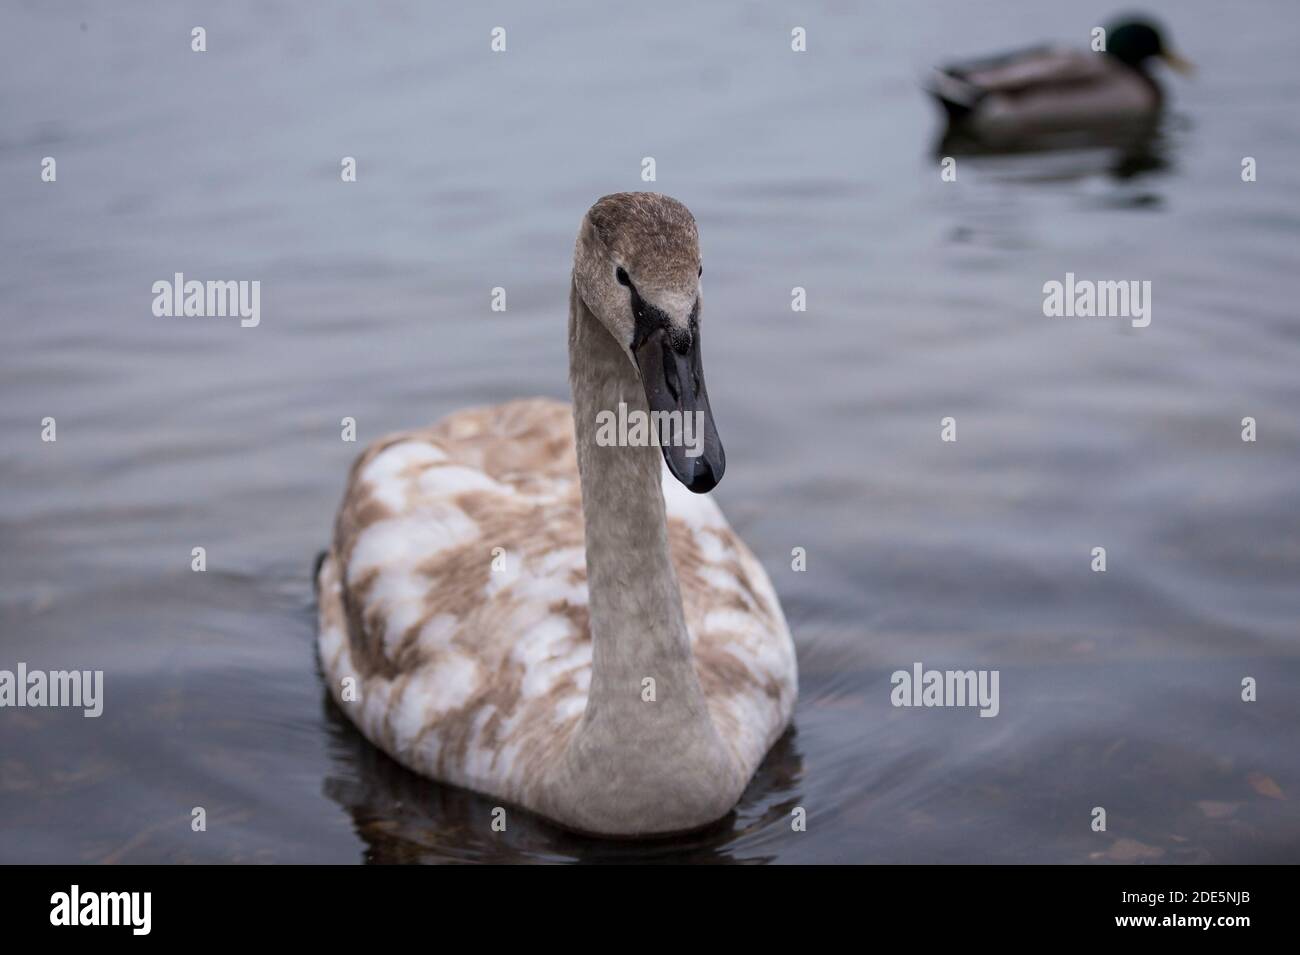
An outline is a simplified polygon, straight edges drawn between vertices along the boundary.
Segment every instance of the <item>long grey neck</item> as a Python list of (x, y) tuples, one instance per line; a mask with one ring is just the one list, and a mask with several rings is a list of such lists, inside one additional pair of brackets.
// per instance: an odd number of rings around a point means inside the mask
[[(578, 467), (581, 481), (593, 651), (593, 672), (585, 721), (589, 730), (595, 725), (623, 731), (653, 723), (664, 729), (692, 724), (713, 733), (694, 666), (677, 578), (670, 560), (661, 477), (661, 451), (655, 447), (598, 446), (595, 439), (598, 411), (618, 412), (619, 401), (627, 404), (628, 412), (648, 410), (643, 388), (629, 358), (586, 306), (574, 285), (571, 289), (569, 332), (570, 381), (573, 397)], [(645, 701), (646, 679), (654, 680), (654, 703)]]
[(631, 412), (648, 410), (643, 389), (630, 360), (572, 287), (569, 330), (570, 372), (584, 521), (593, 665), (586, 710), (564, 753), (537, 787), (536, 807), (575, 830), (602, 833), (664, 833), (690, 829), (722, 817), (735, 804), (748, 778), (713, 725), (695, 669), (677, 579), (670, 559), (658, 448), (596, 445), (597, 413), (617, 410), (621, 400)]

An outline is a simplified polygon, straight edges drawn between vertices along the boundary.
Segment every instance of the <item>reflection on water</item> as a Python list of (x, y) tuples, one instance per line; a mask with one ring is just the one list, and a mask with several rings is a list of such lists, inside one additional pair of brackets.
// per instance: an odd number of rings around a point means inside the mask
[[(1300, 233), (1300, 134), (1293, 123), (1300, 17), (1280, 0), (1245, 22), (1210, 0), (1150, 4), (1202, 68), (1148, 139), (995, 155), (948, 143), (962, 165), (957, 183), (941, 182), (934, 146), (937, 120), (916, 79), (934, 62), (1090, 29), (1074, 3), (976, 6), (952, 1), (926, 17), (900, 5), (806, 10), (810, 52), (788, 54), (789, 15), (755, 4), (704, 8), (628, 7), (617, 24), (525, 5), (510, 13), (510, 53), (493, 59), (475, 13), (396, 2), (372, 14), (323, 3), (309, 19), (275, 7), (184, 8), (169, 19), (91, 3), (17, 9), (0, 37), (10, 82), (0, 149), (0, 281), (6, 337), (0, 376), (0, 667), (104, 669), (105, 714), (0, 710), (0, 860), (52, 862), (658, 861), (1261, 862), (1299, 857), (1300, 593), (1300, 428), (1293, 248)], [(691, 837), (629, 845), (575, 837), (518, 811), (494, 834), (491, 801), (413, 777), (366, 744), (325, 699), (315, 661), (311, 559), (325, 542), (355, 445), (339, 442), (339, 419), (356, 417), (361, 442), (478, 403), (565, 392), (567, 263), (580, 214), (599, 194), (637, 187), (644, 155), (656, 156), (660, 188), (696, 212), (706, 261), (711, 395), (730, 460), (718, 501), (772, 575), (798, 643), (802, 687), (795, 721), (728, 820)], [(262, 325), (152, 317), (150, 284), (173, 275), (261, 281)], [(1152, 324), (1043, 318), (1041, 288), (1065, 275), (1152, 281)], [(889, 675), (918, 661), (931, 668), (1000, 670), (1000, 713), (892, 708)], [(209, 53), (192, 55), (177, 24), (207, 19)], [(49, 154), (59, 159), (57, 184), (32, 174)], [(358, 158), (358, 182), (340, 183), (339, 158)], [(957, 418), (958, 443), (938, 442), (940, 418)], [(42, 417), (58, 418), (57, 444), (38, 441)], [(1242, 156), (1259, 158), (1259, 182), (1241, 182)], [(508, 288), (509, 312), (490, 312), (492, 287)], [(808, 289), (808, 312), (790, 313), (791, 287)], [(1107, 574), (1088, 570), (1095, 545), (1109, 550)], [(207, 548), (208, 572), (189, 571), (192, 547)], [(1258, 703), (1240, 701), (1242, 678), (1258, 680)], [(1260, 422), (1256, 444), (1238, 436), (1246, 415)], [(789, 569), (794, 546), (807, 548), (808, 572)], [(1090, 830), (1095, 806), (1107, 808), (1107, 832)]]
[(1143, 174), (1165, 172), (1171, 168), (1172, 156), (1169, 144), (1157, 122), (1137, 133), (1108, 137), (1089, 136), (1019, 141), (1013, 147), (1005, 144), (994, 147), (980, 140), (949, 131), (938, 140), (934, 150), (936, 157), (1028, 157), (1032, 162), (1006, 163), (1019, 177), (1029, 181), (1050, 181), (1081, 180), (1104, 172), (1119, 180), (1127, 180)]

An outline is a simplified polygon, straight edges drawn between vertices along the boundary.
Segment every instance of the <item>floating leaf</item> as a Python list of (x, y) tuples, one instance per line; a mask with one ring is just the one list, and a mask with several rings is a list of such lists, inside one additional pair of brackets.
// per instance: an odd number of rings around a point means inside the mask
[(1262, 773), (1254, 772), (1247, 775), (1247, 781), (1259, 795), (1274, 799), (1282, 800), (1286, 798), (1282, 790), (1272, 778)]
[(1165, 850), (1159, 847), (1151, 846), (1129, 838), (1120, 838), (1105, 852), (1090, 853), (1091, 857), (1095, 859), (1105, 859), (1117, 862), (1133, 862), (1148, 859), (1157, 859), (1164, 855)]
[(1226, 818), (1234, 814), (1238, 807), (1238, 803), (1203, 800), (1195, 804), (1207, 818), (1214, 819)]

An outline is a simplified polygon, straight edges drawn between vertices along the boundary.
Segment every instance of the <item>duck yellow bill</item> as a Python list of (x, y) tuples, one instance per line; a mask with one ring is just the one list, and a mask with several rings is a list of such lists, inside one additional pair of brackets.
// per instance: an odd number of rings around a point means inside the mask
[(1172, 51), (1164, 51), (1160, 56), (1172, 69), (1184, 75), (1192, 75), (1195, 71), (1195, 65)]

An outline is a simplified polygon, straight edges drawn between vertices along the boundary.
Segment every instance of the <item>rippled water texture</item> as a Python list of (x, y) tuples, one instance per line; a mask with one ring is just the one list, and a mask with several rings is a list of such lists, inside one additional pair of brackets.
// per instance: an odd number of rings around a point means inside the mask
[[(386, 4), (374, 15), (337, 4), (7, 4), (0, 33), (0, 303), (0, 667), (103, 668), (106, 702), (98, 721), (70, 711), (0, 709), (0, 861), (561, 861), (1246, 861), (1300, 860), (1300, 640), (1300, 349), (1295, 292), (1300, 213), (1300, 12), (1293, 3), (1151, 3), (1199, 75), (1164, 78), (1173, 98), (1151, 160), (1121, 168), (1106, 151), (959, 159), (957, 183), (941, 183), (934, 148), (940, 121), (919, 86), (930, 63), (1054, 38), (1080, 43), (1110, 10), (1065, 3), (810, 4), (795, 17), (777, 4), (515, 5)], [(505, 835), (488, 831), (489, 801), (416, 779), (369, 748), (327, 701), (315, 663), (311, 561), (326, 540), (354, 446), (339, 441), (339, 419), (354, 415), (363, 442), (468, 405), (530, 395), (566, 396), (565, 316), (573, 236), (584, 209), (603, 193), (638, 188), (641, 157), (655, 156), (659, 189), (686, 201), (700, 222), (706, 268), (709, 389), (729, 459), (718, 500), (773, 576), (800, 648), (801, 698), (795, 720), (730, 820), (694, 838), (636, 846), (578, 840), (516, 813)], [(889, 674), (912, 664), (1000, 670), (1001, 713), (891, 707)], [(262, 281), (261, 324), (153, 317), (151, 284), (174, 274)], [(1043, 317), (1041, 286), (1065, 276), (1152, 281), (1152, 324)], [(489, 29), (507, 26), (508, 52), (489, 53)], [(207, 27), (208, 53), (189, 52), (191, 26)], [(340, 157), (357, 157), (358, 182), (340, 183)], [(958, 442), (938, 441), (940, 418), (957, 418)], [(808, 28), (808, 53), (789, 50), (793, 25)], [(1241, 157), (1257, 158), (1259, 182), (1241, 182)], [(807, 288), (807, 313), (790, 312), (791, 287)], [(1092, 547), (1107, 547), (1108, 572), (1090, 572)], [(488, 309), (493, 286), (508, 289), (508, 312)], [(190, 572), (192, 547), (207, 548), (208, 572)], [(1240, 441), (1242, 417), (1258, 419), (1258, 442)], [(57, 157), (57, 183), (39, 181), (45, 155)], [(1258, 680), (1258, 703), (1240, 701), (1244, 676)], [(57, 418), (57, 443), (40, 442), (43, 417)], [(1108, 809), (1108, 831), (1091, 832), (1092, 807)], [(192, 807), (207, 809), (207, 832), (190, 831)], [(807, 572), (791, 571), (791, 548), (807, 548)], [(795, 806), (808, 810), (807, 832), (790, 831)]]

